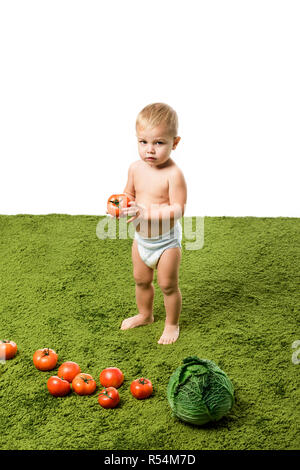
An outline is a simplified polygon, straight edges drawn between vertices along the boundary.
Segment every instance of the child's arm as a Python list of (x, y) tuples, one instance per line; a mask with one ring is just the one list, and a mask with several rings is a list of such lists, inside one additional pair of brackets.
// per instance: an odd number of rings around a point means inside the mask
[(123, 192), (125, 194), (132, 200), (135, 200), (135, 191), (133, 173), (133, 165), (135, 164), (131, 164), (128, 171), (128, 178), (127, 183)]
[[(178, 218), (183, 217), (185, 211), (185, 207), (187, 200), (187, 185), (183, 174), (181, 170), (177, 167), (174, 176), (174, 178), (170, 179), (169, 184), (169, 198), (170, 204), (169, 208), (172, 208), (174, 205), (174, 219)], [(179, 215), (175, 217), (175, 216), (179, 210)], [(169, 209), (172, 211), (173, 209)]]
[(169, 200), (170, 204), (168, 206), (164, 206), (160, 208), (151, 208), (147, 215), (149, 219), (154, 220), (167, 220), (165, 219), (175, 220), (181, 218), (184, 214), (185, 210), (185, 206), (187, 198), (187, 187), (185, 179), (183, 173), (177, 166), (169, 180)]

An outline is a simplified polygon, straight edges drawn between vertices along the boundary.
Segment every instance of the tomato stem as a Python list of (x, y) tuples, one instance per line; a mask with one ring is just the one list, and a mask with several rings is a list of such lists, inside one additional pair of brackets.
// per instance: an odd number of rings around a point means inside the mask
[(110, 399), (114, 399), (108, 394), (110, 393), (108, 393), (106, 388), (105, 387), (99, 395), (100, 396), (106, 396), (110, 398)]
[(144, 385), (148, 383), (148, 380), (143, 378), (140, 378), (139, 380), (139, 384), (140, 382), (143, 386)]
[(87, 383), (91, 380), (92, 380), (94, 379), (83, 377), (81, 377), (82, 380), (86, 383)]
[(119, 206), (119, 203), (122, 202), (116, 199), (114, 200), (110, 200), (111, 203), (117, 206)]

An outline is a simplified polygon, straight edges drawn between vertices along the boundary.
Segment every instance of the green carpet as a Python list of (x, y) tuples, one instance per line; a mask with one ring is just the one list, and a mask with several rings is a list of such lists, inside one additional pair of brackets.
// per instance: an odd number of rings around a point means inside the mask
[[(120, 330), (121, 320), (136, 313), (135, 288), (132, 272), (131, 249), (132, 240), (100, 240), (96, 235), (96, 227), (101, 217), (50, 214), (43, 216), (28, 215), (0, 216), (0, 339), (11, 339), (18, 344), (18, 352), (15, 358), (0, 365), (0, 449), (86, 449), (127, 450), (264, 449), (300, 449), (299, 419), (300, 399), (299, 375), (300, 365), (292, 362), (293, 342), (300, 339), (300, 275), (300, 218), (205, 217), (204, 247), (199, 250), (186, 250), (184, 238), (180, 278), (183, 306), (180, 320), (181, 334), (176, 344), (164, 346), (156, 344), (164, 327), (165, 314), (162, 294), (155, 279), (155, 321), (152, 325), (125, 331)], [(227, 373), (235, 388), (235, 405), (229, 414), (217, 423), (199, 427), (183, 423), (173, 416), (166, 398), (166, 390), (170, 375), (189, 354), (213, 360)], [(47, 378), (56, 373), (59, 365), (66, 360), (77, 361), (83, 371), (93, 375), (99, 387), (99, 374), (104, 367), (117, 366), (125, 373), (125, 382), (119, 390), (121, 398), (120, 405), (114, 410), (104, 410), (97, 402), (97, 392), (86, 398), (73, 393), (63, 398), (51, 397), (46, 387)], [(35, 350), (44, 347), (54, 348), (59, 356), (58, 366), (51, 372), (40, 372), (33, 367), (32, 357)], [(154, 395), (146, 400), (136, 400), (130, 395), (129, 386), (132, 380), (141, 376), (149, 377), (154, 387)]]

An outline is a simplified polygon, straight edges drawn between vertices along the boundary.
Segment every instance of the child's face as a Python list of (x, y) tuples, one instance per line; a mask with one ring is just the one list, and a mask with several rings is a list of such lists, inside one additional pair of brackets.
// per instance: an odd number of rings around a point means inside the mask
[(168, 130), (165, 125), (161, 125), (152, 129), (146, 128), (137, 128), (138, 148), (139, 154), (142, 160), (146, 162), (149, 166), (155, 167), (159, 166), (165, 163), (170, 157), (171, 151), (175, 149), (181, 137), (173, 137), (169, 135)]

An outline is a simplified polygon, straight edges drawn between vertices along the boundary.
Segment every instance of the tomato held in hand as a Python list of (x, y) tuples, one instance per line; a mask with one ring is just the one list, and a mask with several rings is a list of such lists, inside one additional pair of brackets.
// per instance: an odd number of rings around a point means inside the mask
[(77, 375), (81, 372), (80, 366), (76, 363), (72, 361), (68, 361), (66, 362), (65, 362), (59, 367), (58, 372), (58, 376), (68, 381), (68, 382), (72, 382), (72, 381), (75, 377)]
[(72, 386), (75, 392), (79, 395), (89, 395), (93, 393), (95, 391), (96, 387), (96, 382), (90, 374), (82, 373), (78, 373), (72, 381)]
[(61, 397), (66, 395), (70, 393), (71, 389), (70, 383), (68, 381), (61, 378), (57, 376), (52, 376), (48, 379), (47, 383), (47, 387), (50, 393), (51, 394), (56, 397)]
[(140, 378), (135, 380), (131, 383), (130, 390), (133, 396), (138, 399), (143, 399), (148, 397), (152, 394), (153, 390), (153, 387), (151, 381), (145, 378)]
[(43, 371), (47, 371), (51, 370), (56, 366), (58, 358), (58, 356), (54, 350), (49, 348), (44, 348), (36, 351), (33, 356), (33, 360), (35, 367), (39, 370)]
[(111, 215), (115, 217), (119, 217), (120, 213), (120, 208), (130, 207), (129, 203), (130, 199), (124, 194), (115, 194), (111, 196), (110, 197), (107, 202), (107, 212)]
[(109, 388), (104, 388), (100, 393), (98, 397), (98, 401), (100, 405), (104, 408), (113, 408), (117, 406), (120, 400), (120, 397), (117, 389), (113, 387), (107, 387)]
[(107, 368), (102, 371), (99, 378), (101, 384), (105, 387), (112, 387), (119, 388), (122, 384), (124, 380), (124, 375), (122, 371), (118, 368), (114, 367), (110, 367), (112, 368)]
[(14, 341), (6, 340), (0, 340), (0, 360), (5, 360), (13, 358), (16, 355), (17, 351), (17, 346), (15, 342)]

